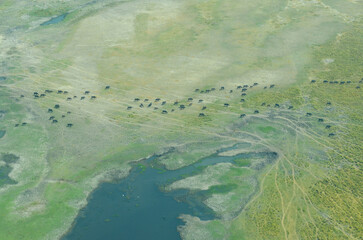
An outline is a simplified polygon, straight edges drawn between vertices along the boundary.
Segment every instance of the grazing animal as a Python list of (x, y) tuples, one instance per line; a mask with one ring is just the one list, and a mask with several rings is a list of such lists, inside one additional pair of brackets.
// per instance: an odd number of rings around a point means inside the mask
[(90, 91), (85, 91), (84, 94), (86, 95), (90, 93)]
[(51, 120), (52, 120), (56, 117), (54, 116), (52, 116), (48, 119)]
[(326, 80), (324, 80), (323, 83), (328, 83), (328, 81)]
[(73, 96), (73, 98), (77, 98), (77, 96)]
[(68, 91), (64, 91), (63, 94), (68, 94)]
[(201, 90), (197, 88), (196, 90), (195, 88), (195, 92), (197, 92)]
[(247, 88), (249, 86), (247, 85), (243, 85), (244, 88)]
[(154, 110), (158, 110), (158, 107), (154, 107)]
[(152, 103), (149, 103), (147, 107), (151, 107), (152, 105)]
[(260, 112), (257, 110), (255, 110), (254, 113), (257, 114)]
[(293, 107), (294, 106), (289, 106), (288, 109), (292, 109)]
[(80, 100), (84, 100), (85, 98), (83, 95), (80, 99)]
[(320, 119), (319, 117), (318, 122), (324, 122), (324, 121), (321, 117)]
[(216, 89), (215, 88), (211, 88), (211, 91), (215, 91)]
[(311, 80), (311, 83), (315, 83), (317, 81), (315, 80)]
[(247, 90), (248, 89), (244, 88), (243, 87), (242, 92), (246, 92)]
[(41, 94), (40, 97), (45, 97), (46, 95), (45, 94)]
[(327, 102), (326, 105), (331, 105), (331, 102)]
[(203, 105), (202, 110), (204, 110), (208, 107), (204, 106)]
[(142, 103), (138, 106), (141, 108), (145, 107), (144, 106)]
[(223, 90), (226, 89), (222, 86), (222, 88), (221, 86), (219, 90)]
[(105, 88), (106, 90), (111, 88), (109, 87), (111, 86), (106, 86)]
[(69, 111), (67, 111), (67, 114), (71, 114), (71, 112)]
[(333, 133), (329, 133), (329, 135), (327, 136), (332, 137), (336, 135)]
[(199, 99), (198, 103), (199, 101), (199, 103), (203, 102), (203, 99)]
[(22, 125), (23, 126), (27, 125), (27, 123), (25, 122), (23, 122)]
[(188, 101), (193, 101), (193, 98), (188, 98)]
[(199, 117), (204, 117), (206, 115), (203, 113), (199, 113)]
[(162, 114), (167, 114), (168, 113), (165, 109), (164, 111), (163, 109)]
[(241, 99), (240, 102), (245, 102), (245, 99)]
[(52, 113), (53, 111), (50, 107), (48, 110), (48, 113)]
[(247, 94), (246, 93), (242, 93), (241, 96), (246, 96)]
[(59, 109), (61, 107), (59, 106), (61, 105), (58, 104), (54, 105), (55, 110), (56, 109)]
[(68, 101), (72, 100), (72, 98), (68, 97), (67, 100)]
[(21, 98), (24, 98), (24, 95), (20, 95)]
[(171, 112), (174, 112), (176, 110), (172, 109), (171, 108)]
[(74, 125), (72, 123), (68, 123), (67, 126), (68, 127), (72, 127)]
[(20, 124), (15, 124), (15, 127), (18, 127), (19, 125)]
[(310, 112), (306, 113), (306, 116), (312, 116), (312, 113), (308, 113)]
[(241, 114), (240, 117), (241, 118), (245, 117), (247, 115), (245, 114)]
[(58, 94), (60, 94), (64, 92), (62, 90), (58, 90), (57, 93)]
[(238, 87), (237, 85), (237, 89), (241, 89), (243, 87), (239, 85)]
[(356, 89), (360, 89), (360, 86), (356, 86)]
[(256, 82), (252, 85), (257, 86), (259, 84)]
[(265, 86), (264, 89), (267, 89), (267, 86)]
[(174, 101), (174, 105), (178, 105), (179, 103), (177, 100), (175, 103)]
[(140, 100), (139, 98), (135, 98), (134, 101), (136, 102)]
[(204, 91), (207, 93), (209, 93), (211, 91), (208, 89)]
[(331, 128), (331, 125), (325, 125), (327, 126), (324, 128), (329, 129)]
[(54, 120), (53, 118), (52, 123), (57, 123), (58, 122), (55, 118)]
[(181, 105), (178, 107), (182, 110), (185, 109), (185, 105)]
[(157, 98), (156, 97), (155, 102), (159, 102), (160, 100), (160, 98)]
[(348, 84), (352, 82), (351, 81), (347, 81)]
[(45, 92), (46, 93), (52, 93), (54, 91), (46, 89)]
[(229, 93), (232, 93), (234, 91), (232, 90), (231, 89)]
[(132, 108), (132, 106), (129, 106), (128, 105), (127, 110), (131, 110)]
[(276, 103), (274, 106), (278, 108), (280, 107), (280, 105)]
[(261, 105), (261, 106), (265, 106), (266, 104), (264, 101)]
[(163, 101), (161, 105), (165, 105), (166, 103), (166, 101)]
[(340, 84), (345, 84), (345, 81), (341, 81)]
[(96, 99), (96, 96), (91, 96), (91, 99)]
[(224, 107), (228, 107), (230, 105), (228, 103), (224, 103)]
[(64, 115), (60, 116), (63, 118), (66, 116)]
[(275, 86), (273, 83), (271, 86), (270, 84), (270, 88), (274, 88)]

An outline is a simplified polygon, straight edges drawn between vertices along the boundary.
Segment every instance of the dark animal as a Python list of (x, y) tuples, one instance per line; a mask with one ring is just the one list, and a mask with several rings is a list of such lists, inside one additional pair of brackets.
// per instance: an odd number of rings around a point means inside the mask
[(197, 88), (196, 90), (195, 88), (195, 92), (197, 92), (201, 90)]
[(276, 103), (274, 106), (278, 108), (280, 107), (280, 105)]
[(199, 113), (199, 117), (204, 117), (206, 115), (203, 113)]
[(255, 110), (254, 113), (257, 114), (260, 112), (257, 110)]
[(20, 124), (15, 124), (15, 127), (18, 127), (19, 125)]
[(179, 103), (177, 100), (175, 103), (174, 101), (174, 105), (178, 105)]
[(241, 89), (243, 87), (239, 85), (238, 87), (237, 85), (237, 89)]
[(67, 111), (67, 114), (71, 114), (71, 112), (69, 111)]
[(211, 88), (211, 91), (215, 91), (216, 89), (215, 88)]
[(226, 89), (222, 86), (222, 88), (221, 86), (219, 90), (223, 90)]
[(166, 101), (163, 101), (161, 105), (165, 105), (166, 103)]
[(72, 123), (68, 123), (67, 126), (68, 127), (72, 127), (74, 125)]
[(160, 98), (157, 98), (156, 97), (155, 102), (159, 102), (160, 100)]
[(293, 107), (294, 106), (289, 106), (288, 109), (292, 109)]
[(63, 118), (66, 116), (64, 115), (60, 116)]
[(48, 113), (52, 113), (53, 111), (50, 107), (48, 110)]
[(111, 88), (109, 87), (111, 86), (106, 86), (105, 88), (106, 90)]
[(311, 80), (311, 83), (315, 83), (317, 81), (315, 80)]
[(326, 80), (324, 80), (323, 83), (328, 83), (328, 81)]
[(208, 107), (204, 106), (203, 105), (202, 110), (204, 110)]
[(246, 92), (247, 90), (248, 89), (244, 88), (243, 87), (242, 92)]
[(241, 114), (240, 117), (241, 118), (245, 117), (247, 115), (245, 114)]
[(319, 117), (318, 122), (324, 122), (324, 121), (321, 117), (320, 119)]
[(52, 123), (57, 123), (58, 122), (55, 118), (54, 120), (53, 118)]
[(329, 129), (331, 128), (331, 125), (325, 125), (327, 126), (324, 128)]
[(331, 102), (327, 102), (326, 105), (331, 105)]
[(64, 91), (63, 94), (68, 94), (68, 91)]
[(336, 135), (333, 133), (329, 133), (329, 135), (327, 136), (332, 137)]
[(230, 105), (228, 103), (224, 103), (224, 107), (228, 107)]
[(200, 98), (198, 102), (200, 103), (203, 102), (202, 98), (201, 100)]
[(257, 83), (252, 84), (255, 86), (256, 86), (259, 84)]
[(90, 91), (85, 91), (84, 94), (86, 95), (90, 93)]
[(46, 95), (45, 94), (41, 94), (40, 97), (45, 97)]
[(245, 102), (245, 99), (241, 99), (240, 102)]
[(247, 88), (249, 86), (247, 85), (243, 85), (244, 88)]
[(188, 98), (188, 101), (193, 101), (193, 98)]
[(246, 93), (242, 93), (241, 96), (246, 96), (247, 94)]
[(96, 99), (96, 96), (91, 96), (91, 99)]
[(312, 116), (312, 113), (308, 113), (310, 112), (306, 113), (306, 116)]
[(54, 105), (55, 110), (56, 109), (59, 109), (61, 107), (59, 106), (61, 105), (58, 104)]
[(181, 105), (178, 107), (182, 110), (185, 109), (185, 105)]
[(51, 120), (55, 119), (55, 116), (52, 116), (48, 119)]
[(129, 106), (128, 105), (127, 110), (131, 110), (132, 108), (132, 106)]
[(27, 123), (25, 122), (23, 122), (22, 125), (23, 126), (27, 125)]
[(270, 84), (270, 88), (274, 88), (275, 86), (273, 83), (271, 86)]
[(138, 106), (141, 108), (145, 107), (144, 106), (142, 103)]
[(20, 95), (21, 98), (25, 97), (23, 96), (25, 95)]
[(232, 90), (231, 89), (229, 93), (232, 93), (234, 91)]
[(164, 111), (163, 109), (162, 114), (167, 114), (168, 113), (165, 109)]
[(83, 95), (80, 99), (80, 100), (84, 100), (85, 98)]
[(67, 100), (68, 101), (72, 100), (72, 98), (68, 97)]
[(139, 98), (135, 98), (134, 101), (136, 102), (140, 100)]
[(152, 103), (149, 103), (147, 107), (151, 107), (152, 105)]

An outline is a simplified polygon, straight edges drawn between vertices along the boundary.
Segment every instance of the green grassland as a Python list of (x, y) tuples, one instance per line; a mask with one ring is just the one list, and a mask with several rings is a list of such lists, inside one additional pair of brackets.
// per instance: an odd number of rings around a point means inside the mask
[[(156, 154), (167, 153), (159, 161), (169, 170), (188, 165), (221, 149), (239, 144), (246, 144), (251, 152), (277, 152), (278, 159), (272, 162), (256, 159), (240, 159), (234, 164), (213, 165), (170, 185), (181, 188), (203, 189), (206, 193), (205, 203), (217, 212), (219, 218), (212, 221), (202, 221), (192, 216), (181, 216), (187, 224), (179, 229), (184, 239), (359, 239), (362, 235), (362, 192), (359, 184), (362, 180), (362, 90), (357, 88), (362, 77), (362, 5), (357, 1), (322, 1), (242, 0), (132, 1), (121, 2), (108, 0), (85, 5), (86, 1), (71, 2), (61, 1), (0, 1), (0, 75), (7, 78), (0, 81), (0, 130), (7, 131), (0, 141), (0, 239), (57, 239), (69, 229), (78, 212), (86, 203), (87, 198), (100, 182), (126, 176), (130, 168), (129, 163)], [(70, 14), (59, 24), (40, 26), (42, 22), (66, 12)], [(45, 97), (33, 98), (33, 92), (43, 93), (47, 89), (68, 91), (68, 94), (47, 93)], [(238, 85), (251, 85), (257, 81), (257, 86), (248, 89), (247, 95), (242, 97)], [(6, 153), (20, 157), (16, 162), (5, 162)], [(150, 99), (142, 109), (133, 98)], [(172, 103), (176, 101), (187, 106), (183, 111)], [(217, 89), (207, 94), (193, 89), (207, 90), (213, 87)], [(50, 123), (49, 116), (54, 116), (58, 123)], [(346, 82), (337, 85), (328, 81)], [(194, 99), (191, 107), (188, 101), (190, 97)], [(169, 114), (161, 114), (161, 110), (167, 110)], [(90, 95), (98, 96), (91, 101)]]

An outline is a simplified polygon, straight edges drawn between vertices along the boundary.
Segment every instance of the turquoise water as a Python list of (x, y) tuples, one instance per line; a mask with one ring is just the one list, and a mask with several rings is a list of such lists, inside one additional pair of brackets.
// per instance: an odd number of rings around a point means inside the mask
[(42, 26), (44, 26), (58, 23), (64, 20), (68, 14), (69, 13), (64, 13), (66, 14), (63, 14), (59, 16), (52, 18), (49, 20), (40, 24)]
[(181, 239), (177, 229), (178, 226), (183, 225), (183, 221), (178, 218), (181, 214), (189, 214), (198, 217), (203, 220), (208, 220), (216, 218), (212, 210), (202, 203), (206, 195), (196, 191), (192, 192), (188, 190), (181, 190), (166, 192), (162, 190), (164, 186), (178, 179), (200, 172), (204, 167), (221, 162), (232, 162), (241, 157), (246, 158), (253, 157), (257, 154), (261, 157), (277, 157), (273, 154), (269, 153), (248, 153), (229, 157), (224, 157), (214, 154), (195, 163), (186, 167), (177, 170), (169, 171), (161, 167), (157, 162), (159, 156), (155, 156), (141, 162), (135, 163), (129, 175), (124, 179), (116, 183), (103, 183), (92, 193), (87, 206), (79, 213), (70, 232), (61, 239), (66, 240), (81, 239), (96, 240), (106, 239), (111, 240), (115, 239), (138, 240), (150, 239), (165, 240)]

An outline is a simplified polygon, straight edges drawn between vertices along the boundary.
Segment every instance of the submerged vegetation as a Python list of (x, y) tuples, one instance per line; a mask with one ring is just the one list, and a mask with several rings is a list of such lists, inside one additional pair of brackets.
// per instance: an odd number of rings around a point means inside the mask
[[(180, 216), (186, 223), (178, 228), (183, 239), (358, 239), (363, 235), (361, 212), (363, 208), (361, 198), (363, 129), (362, 125), (363, 45), (362, 7), (355, 1), (300, 1), (260, 0), (254, 1), (210, 0), (181, 2), (170, 0), (156, 2), (138, 1), (121, 2), (109, 0), (86, 2), (49, 1), (35, 4), (26, 1), (0, 1), (0, 184), (0, 239), (58, 239), (67, 231), (91, 192), (102, 182), (125, 177), (130, 169), (129, 163), (158, 154), (157, 162), (169, 170), (180, 169), (213, 154), (222, 154), (236, 157), (231, 163), (212, 162), (166, 185), (164, 190), (187, 189), (203, 192), (203, 203), (216, 213), (217, 219), (205, 221), (189, 215)], [(53, 24), (41, 24), (64, 14), (68, 15)], [(228, 147), (234, 148), (226, 153), (220, 150)], [(144, 172), (146, 167), (141, 164), (137, 167)]]

